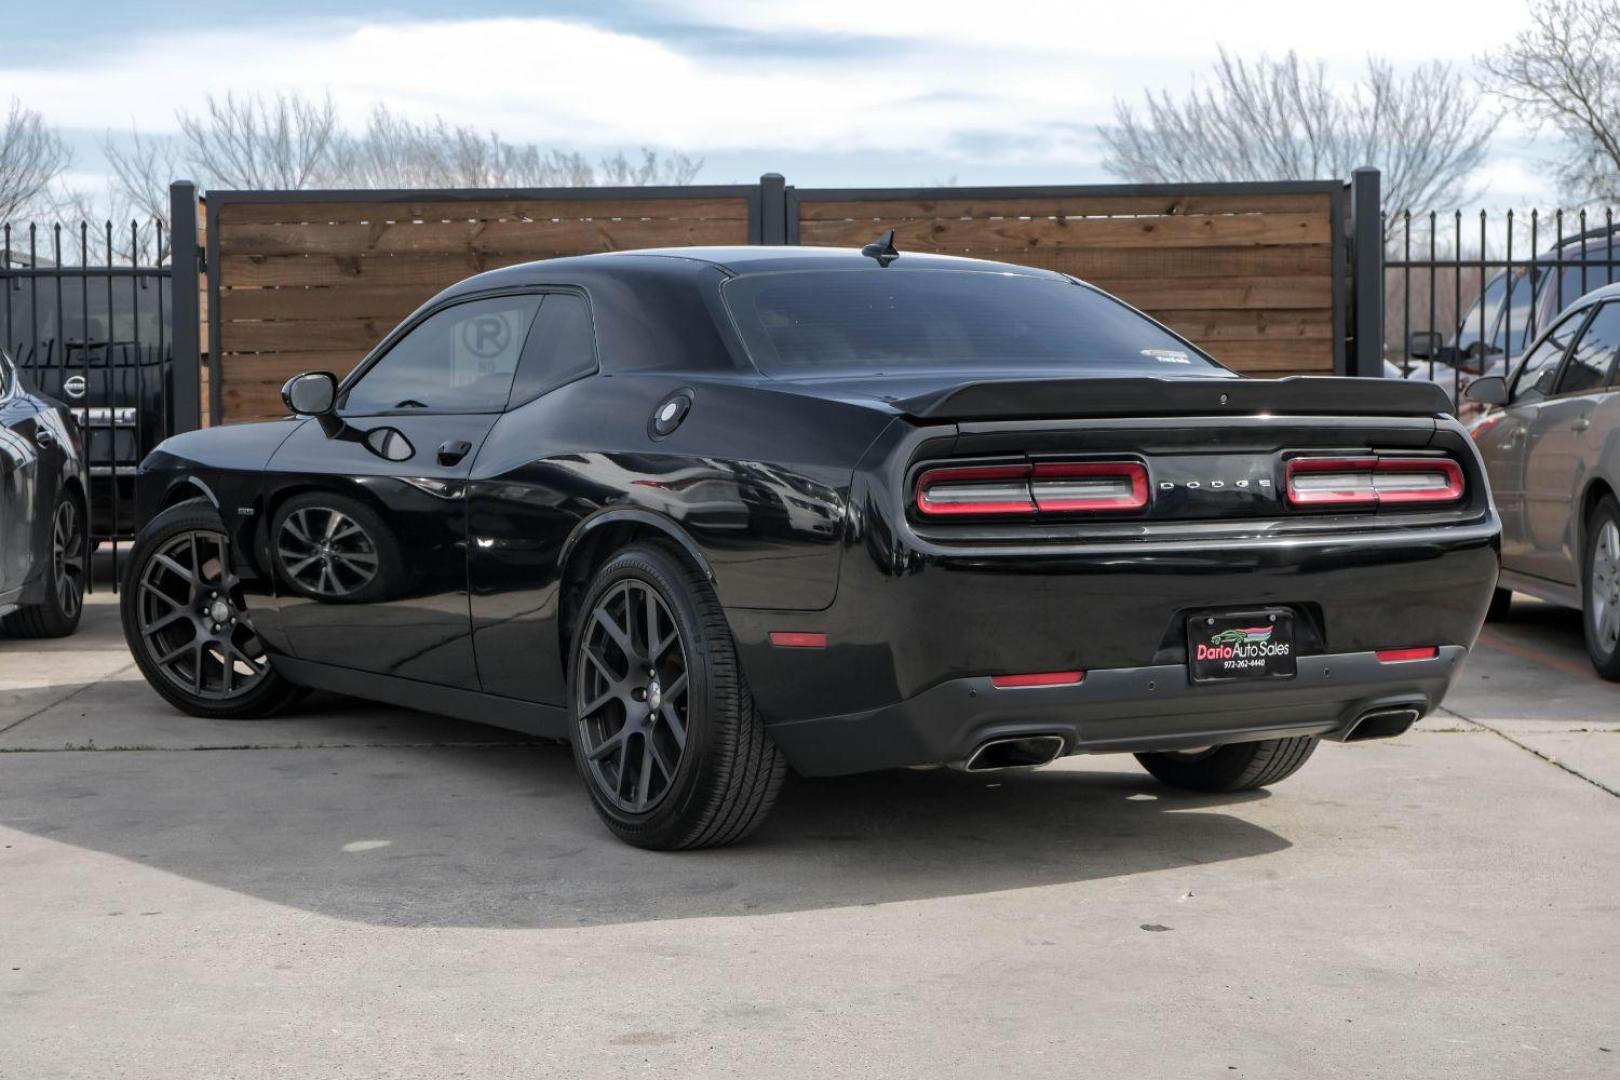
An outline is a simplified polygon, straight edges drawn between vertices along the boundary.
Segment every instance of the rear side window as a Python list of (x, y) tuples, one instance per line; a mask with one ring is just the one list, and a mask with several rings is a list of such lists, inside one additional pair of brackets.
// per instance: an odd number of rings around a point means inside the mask
[(1601, 388), (1608, 382), (1617, 349), (1620, 344), (1620, 303), (1608, 303), (1601, 306), (1590, 322), (1572, 351), (1568, 362), (1559, 378), (1557, 394), (1588, 392)]
[(1586, 315), (1585, 309), (1572, 313), (1556, 325), (1543, 341), (1532, 350), (1518, 372), (1512, 397), (1514, 404), (1539, 400), (1553, 392), (1553, 383), (1559, 363), (1570, 344), (1570, 340)]
[(1123, 376), (1225, 375), (1226, 369), (1125, 305), (1097, 291), (1067, 281), (979, 271), (873, 269), (819, 270), (746, 275), (727, 282), (723, 297), (754, 364), (766, 374), (781, 377), (939, 370), (1077, 372)]
[(597, 369), (597, 361), (590, 309), (585, 297), (568, 293), (553, 293), (545, 297), (523, 348), (511, 394), (510, 405), (516, 407)]

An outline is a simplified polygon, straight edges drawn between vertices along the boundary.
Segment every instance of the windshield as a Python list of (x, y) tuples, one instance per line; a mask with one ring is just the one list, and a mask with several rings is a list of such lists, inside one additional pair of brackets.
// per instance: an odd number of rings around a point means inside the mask
[(1065, 280), (981, 271), (872, 269), (816, 270), (748, 275), (731, 280), (723, 288), (723, 297), (755, 365), (766, 374), (785, 377), (833, 374), (869, 375), (945, 369), (986, 371), (1063, 369), (1131, 376), (1226, 375), (1226, 370), (1182, 340), (1107, 295)]

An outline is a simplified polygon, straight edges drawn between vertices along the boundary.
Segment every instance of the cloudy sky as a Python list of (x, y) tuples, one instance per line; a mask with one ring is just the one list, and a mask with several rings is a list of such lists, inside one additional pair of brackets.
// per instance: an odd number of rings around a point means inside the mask
[[(358, 124), (377, 101), (413, 117), (479, 125), (513, 140), (587, 151), (653, 146), (683, 150), (706, 159), (700, 182), (741, 182), (773, 169), (799, 185), (974, 183), (1081, 183), (1105, 180), (1096, 128), (1109, 119), (1115, 97), (1138, 100), (1145, 88), (1187, 89), (1223, 44), (1243, 55), (1296, 51), (1352, 78), (1371, 51), (1404, 65), (1441, 58), (1472, 72), (1476, 56), (1503, 43), (1525, 20), (1523, 0), (1423, 3), (1410, 0), (1362, 0), (1351, 8), (1286, 0), (1226, 3), (1192, 0), (951, 3), (947, 0), (725, 0), (393, 2), (385, 5), (341, 0), (216, 1), (202, 7), (109, 0), (0, 0), (6, 46), (0, 59), (0, 99), (14, 94), (67, 132), (78, 154), (75, 182), (93, 188), (104, 167), (96, 144), (107, 129), (173, 132), (176, 109), (199, 110), (206, 92), (331, 91), (344, 118)], [(1506, 125), (1479, 183), (1483, 206), (1552, 200), (1540, 163), (1554, 148), (1516, 125)]]

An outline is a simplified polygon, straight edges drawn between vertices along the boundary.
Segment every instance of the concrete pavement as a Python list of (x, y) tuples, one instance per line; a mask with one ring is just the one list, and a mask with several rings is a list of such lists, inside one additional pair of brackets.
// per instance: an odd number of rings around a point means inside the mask
[(1585, 673), (1575, 617), (1535, 604), (1488, 630), (1446, 712), (1399, 741), (1322, 749), (1300, 774), (1268, 793), (1202, 798), (1160, 789), (1127, 758), (1076, 758), (1034, 773), (993, 777), (911, 772), (792, 784), (773, 818), (749, 845), (715, 852), (657, 855), (617, 845), (593, 818), (564, 748), (425, 715), (324, 697), (283, 720), (246, 724), (200, 722), (167, 709), (130, 666), (108, 598), (99, 595), (78, 638), (46, 644), (1, 639), (0, 817), (0, 1077), (670, 1076), (1597, 1077), (1620, 1075), (1620, 690)]

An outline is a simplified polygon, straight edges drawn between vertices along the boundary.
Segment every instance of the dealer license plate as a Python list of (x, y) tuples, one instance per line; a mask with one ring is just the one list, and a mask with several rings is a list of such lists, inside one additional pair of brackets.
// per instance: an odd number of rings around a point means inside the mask
[(1286, 610), (1263, 609), (1190, 618), (1188, 622), (1188, 665), (1192, 681), (1202, 682), (1293, 677), (1296, 673), (1293, 613)]

